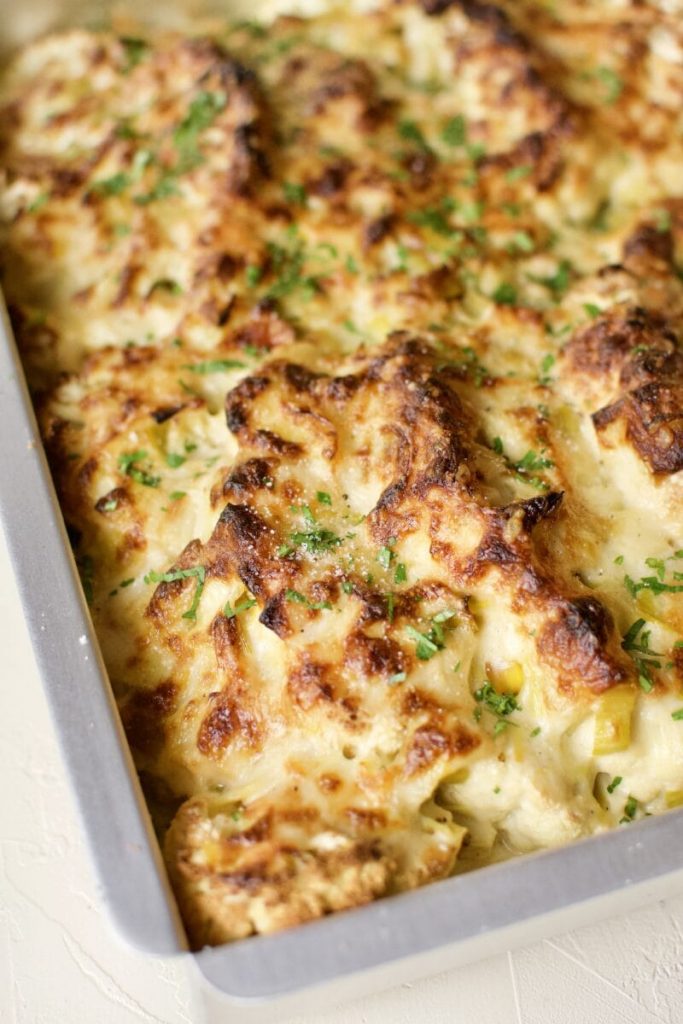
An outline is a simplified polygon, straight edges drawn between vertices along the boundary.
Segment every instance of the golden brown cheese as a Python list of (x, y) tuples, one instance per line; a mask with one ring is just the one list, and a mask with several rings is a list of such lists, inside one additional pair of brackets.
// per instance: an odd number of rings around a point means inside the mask
[(683, 803), (683, 246), (681, 22), (670, 4), (423, 1), (358, 12), (322, 4), (315, 16), (194, 27), (183, 33), (75, 30), (34, 42), (6, 70), (0, 94), (2, 277), (98, 636), (191, 938), (195, 946), (282, 928), (510, 855), (566, 842)]

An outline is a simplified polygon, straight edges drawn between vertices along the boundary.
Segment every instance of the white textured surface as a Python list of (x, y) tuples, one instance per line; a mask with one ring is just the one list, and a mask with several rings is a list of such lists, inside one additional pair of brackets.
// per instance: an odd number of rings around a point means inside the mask
[[(0, 798), (3, 811), (0, 821), (0, 1022), (10, 1024), (204, 1024), (201, 1012), (193, 1004), (189, 978), (183, 962), (148, 958), (123, 946), (111, 930), (91, 874), (36, 671), (4, 545), (0, 542)], [(568, 1024), (679, 1024), (683, 1019), (683, 897), (423, 982), (338, 1008), (325, 1007), (318, 1015), (295, 1018), (292, 1024)]]

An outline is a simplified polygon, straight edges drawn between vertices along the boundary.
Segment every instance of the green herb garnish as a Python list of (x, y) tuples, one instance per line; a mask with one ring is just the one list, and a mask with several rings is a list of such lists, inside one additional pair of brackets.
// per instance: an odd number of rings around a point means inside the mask
[(416, 645), (416, 654), (419, 660), (428, 661), (440, 650), (443, 645), (439, 645), (432, 637), (432, 632), (427, 633), (423, 633), (411, 626), (406, 626), (406, 633), (409, 638), (415, 641)]
[(465, 144), (467, 137), (467, 130), (465, 118), (460, 114), (452, 117), (447, 121), (441, 134), (442, 141), (448, 145), (454, 147), (458, 147)]
[(635, 663), (638, 673), (638, 681), (641, 688), (645, 693), (651, 692), (654, 686), (654, 681), (651, 674), (653, 668), (661, 669), (661, 662), (657, 659), (661, 656), (649, 647), (651, 631), (645, 629), (646, 621), (640, 618), (631, 625), (624, 636), (622, 643), (623, 649), (631, 654)]
[(620, 820), (619, 824), (629, 823), (634, 820), (638, 807), (638, 801), (630, 794), (624, 806), (624, 815)]
[(317, 526), (305, 531), (300, 531), (290, 534), (290, 544), (281, 545), (278, 549), (278, 555), (285, 556), (289, 554), (298, 546), (310, 554), (317, 555), (330, 551), (342, 544), (343, 540), (330, 530)]
[(422, 148), (428, 149), (429, 147), (421, 130), (415, 121), (408, 119), (402, 119), (398, 125), (398, 131), (401, 138), (415, 143)]
[(122, 453), (118, 458), (119, 467), (123, 473), (142, 485), (154, 488), (158, 487), (161, 481), (161, 477), (152, 475), (141, 469), (137, 464), (147, 458), (147, 454), (146, 450), (138, 450), (131, 453)]
[(233, 359), (215, 359), (203, 361), (193, 364), (184, 364), (183, 368), (193, 373), (201, 375), (205, 375), (233, 370), (246, 368), (246, 363)]
[(127, 74), (135, 67), (139, 64), (146, 54), (149, 48), (148, 42), (141, 38), (129, 36), (121, 36), (119, 41), (124, 50), (125, 58), (125, 62), (122, 73)]
[(144, 580), (145, 584), (156, 583), (170, 583), (188, 578), (195, 577), (197, 581), (193, 599), (190, 608), (182, 614), (183, 619), (196, 620), (196, 613), (205, 583), (206, 571), (204, 566), (196, 566), (191, 568), (175, 570), (165, 573), (160, 573), (153, 571), (145, 575)]
[(285, 200), (290, 203), (299, 205), (304, 207), (307, 206), (307, 195), (305, 187), (301, 184), (288, 182), (284, 182), (282, 187)]
[(501, 282), (491, 296), (493, 301), (500, 305), (514, 305), (517, 300), (517, 291), (515, 287), (508, 282)]
[(617, 101), (623, 90), (623, 82), (619, 75), (612, 69), (605, 66), (601, 66), (596, 69), (595, 76), (605, 87), (606, 92), (605, 97), (605, 102), (611, 105)]
[(198, 148), (200, 134), (212, 124), (218, 113), (224, 109), (227, 101), (226, 94), (222, 91), (213, 92), (201, 91), (191, 103), (187, 114), (175, 130), (173, 134), (173, 142), (180, 155), (180, 165), (174, 170), (178, 173), (188, 170), (200, 163), (202, 158)]
[(226, 618), (231, 619), (258, 604), (255, 598), (244, 598), (239, 601), (233, 607), (229, 601), (226, 602), (223, 609), (223, 614)]
[(530, 165), (519, 165), (509, 169), (504, 176), (507, 182), (512, 183), (524, 179), (530, 174), (533, 169)]

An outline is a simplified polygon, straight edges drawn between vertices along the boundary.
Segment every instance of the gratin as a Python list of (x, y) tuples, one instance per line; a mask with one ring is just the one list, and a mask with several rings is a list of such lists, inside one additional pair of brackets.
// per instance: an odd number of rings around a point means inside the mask
[(312, 16), (205, 26), (185, 33), (78, 29), (40, 39), (18, 54), (4, 74), (0, 95), (2, 278), (95, 627), (191, 939), (198, 946), (275, 930), (516, 854), (568, 842), (683, 803), (683, 192), (683, 27), (676, 3), (487, 3), (426, 0), (359, 11), (323, 6)]

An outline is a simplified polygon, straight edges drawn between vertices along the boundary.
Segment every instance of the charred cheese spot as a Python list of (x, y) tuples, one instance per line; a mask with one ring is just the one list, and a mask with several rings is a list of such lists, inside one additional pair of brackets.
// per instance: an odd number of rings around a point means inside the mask
[(407, 0), (359, 12), (320, 4), (314, 17), (282, 16), (269, 25), (196, 23), (185, 32), (140, 28), (135, 46), (112, 31), (75, 30), (39, 39), (13, 58), (0, 82), (0, 272), (69, 532), (125, 728), (164, 839), (167, 863), (194, 946), (273, 931), (511, 855), (564, 842), (620, 824), (629, 793), (642, 814), (661, 812), (683, 788), (680, 752), (683, 613), (683, 194), (683, 32), (670, 4), (568, 2), (540, 7), (529, 0)]

